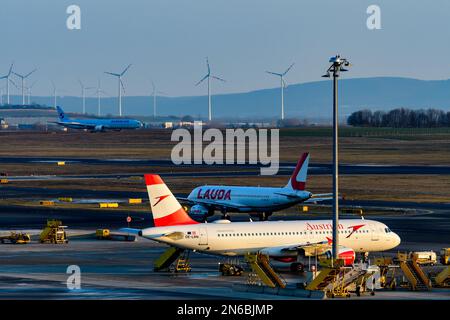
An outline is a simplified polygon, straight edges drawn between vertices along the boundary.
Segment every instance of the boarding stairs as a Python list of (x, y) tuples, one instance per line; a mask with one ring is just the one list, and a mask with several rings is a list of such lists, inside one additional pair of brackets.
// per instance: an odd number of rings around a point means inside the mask
[(450, 287), (450, 266), (447, 266), (446, 268), (437, 275), (436, 276), (434, 280), (435, 280), (436, 286), (441, 287)]
[(269, 262), (269, 256), (262, 254), (246, 254), (245, 259), (252, 269), (253, 273), (257, 274), (261, 281), (266, 285), (273, 288), (277, 287), (284, 288), (286, 287), (286, 283), (284, 279), (280, 278), (282, 277), (276, 273), (272, 267)]
[(155, 272), (160, 271), (170, 271), (171, 266), (182, 254), (184, 250), (182, 249), (177, 248), (173, 247), (169, 247), (154, 263), (154, 270)]
[(403, 254), (399, 254), (400, 267), (407, 279), (410, 284), (413, 291), (426, 291), (431, 290), (431, 282), (420, 267), (418, 263), (414, 260), (408, 258)]

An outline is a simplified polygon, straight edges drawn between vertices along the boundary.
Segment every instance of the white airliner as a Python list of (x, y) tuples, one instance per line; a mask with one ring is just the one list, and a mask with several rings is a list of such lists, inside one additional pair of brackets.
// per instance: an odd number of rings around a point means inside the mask
[[(143, 237), (175, 247), (209, 254), (227, 256), (239, 256), (248, 253), (263, 253), (276, 260), (284, 262), (290, 262), (300, 265), (297, 261), (302, 257), (315, 255), (330, 254), (332, 239), (332, 222), (328, 220), (282, 221), (234, 222), (227, 220), (218, 220), (212, 223), (199, 223), (191, 219), (162, 180), (159, 175), (148, 174), (144, 176), (147, 187), (154, 223), (154, 227), (147, 228), (142, 230), (125, 228), (123, 231), (137, 234)], [(400, 237), (389, 229), (385, 224), (373, 220), (357, 219), (342, 219), (339, 225), (339, 257), (345, 260), (345, 264), (352, 264), (355, 258), (355, 252), (367, 252), (388, 250), (394, 248), (400, 244)]]
[(331, 199), (331, 194), (318, 194), (314, 195), (305, 189), (310, 155), (305, 152), (299, 160), (293, 173), (286, 186), (282, 187), (258, 187), (205, 185), (193, 189), (187, 198), (179, 198), (179, 200), (187, 202), (191, 204), (190, 214), (194, 216), (205, 218), (213, 215), (215, 210), (221, 211), (226, 218), (227, 212), (252, 212), (259, 213), (261, 220), (265, 220), (274, 212), (288, 208), (299, 203), (315, 203), (319, 201), (327, 200)]

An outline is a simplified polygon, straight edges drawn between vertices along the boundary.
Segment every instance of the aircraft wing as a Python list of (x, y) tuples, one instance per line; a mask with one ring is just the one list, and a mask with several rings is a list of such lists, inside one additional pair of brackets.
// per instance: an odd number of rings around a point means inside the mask
[(140, 229), (128, 228), (123, 228), (119, 229), (119, 232), (127, 233), (128, 234), (139, 235), (139, 232), (143, 230)]
[(212, 200), (207, 200), (203, 199), (200, 201), (197, 200), (195, 201), (185, 198), (177, 197), (177, 199), (181, 202), (187, 203), (191, 205), (199, 204), (209, 208), (213, 208), (219, 210), (223, 209), (230, 210), (242, 210), (246, 208), (248, 207), (235, 203), (219, 204), (215, 202)]
[(306, 256), (313, 256), (322, 254), (331, 248), (331, 243), (328, 241), (320, 241), (322, 242), (310, 243), (296, 243), (288, 245), (280, 246), (268, 247), (261, 250), (263, 253), (280, 252), (297, 252), (303, 250)]
[[(304, 203), (309, 204), (313, 204), (318, 202), (327, 201), (333, 200), (333, 194), (331, 193), (325, 193), (323, 194), (313, 194), (312, 197), (305, 201), (304, 202)], [(344, 198), (344, 197), (340, 195), (339, 196), (339, 200), (345, 199)]]
[(302, 198), (300, 197), (295, 193), (290, 193), (280, 192), (276, 192), (275, 194), (283, 196), (290, 198)]
[(176, 197), (176, 199), (180, 202), (185, 203), (194, 204), (197, 203), (187, 198), (180, 197)]
[(95, 129), (95, 125), (93, 125), (85, 124), (73, 121), (69, 121), (71, 122), (53, 122), (59, 125), (72, 128), (87, 129)]

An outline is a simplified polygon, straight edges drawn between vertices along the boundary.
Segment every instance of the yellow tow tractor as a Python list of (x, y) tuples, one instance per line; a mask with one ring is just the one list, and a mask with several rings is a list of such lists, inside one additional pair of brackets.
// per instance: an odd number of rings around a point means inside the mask
[(40, 242), (43, 243), (50, 243), (57, 244), (68, 243), (67, 235), (66, 234), (65, 230), (66, 226), (63, 226), (61, 221), (57, 220), (48, 220), (46, 226), (40, 235)]
[(31, 239), (29, 234), (23, 233), (21, 233), (11, 232), (9, 236), (2, 236), (1, 235), (0, 240), (2, 244), (8, 243), (15, 244), (25, 244), (30, 243)]
[(440, 257), (441, 259), (441, 263), (445, 265), (449, 265), (450, 263), (450, 248), (443, 248), (442, 250), (441, 248), (441, 253)]

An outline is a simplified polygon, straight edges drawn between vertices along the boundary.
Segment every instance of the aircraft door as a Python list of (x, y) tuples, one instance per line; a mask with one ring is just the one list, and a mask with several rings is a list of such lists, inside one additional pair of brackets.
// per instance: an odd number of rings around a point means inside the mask
[(371, 232), (371, 240), (374, 241), (378, 241), (379, 239), (379, 232), (380, 232), (375, 224), (371, 224), (370, 226)]
[(203, 227), (200, 227), (199, 230), (199, 245), (208, 245), (208, 238), (207, 229)]

